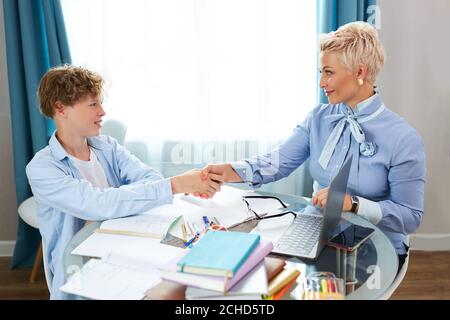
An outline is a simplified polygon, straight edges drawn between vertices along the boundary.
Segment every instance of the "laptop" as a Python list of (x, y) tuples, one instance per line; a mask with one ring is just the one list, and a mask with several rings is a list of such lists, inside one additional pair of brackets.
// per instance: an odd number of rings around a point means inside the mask
[(345, 162), (341, 169), (331, 182), (329, 189), (327, 203), (324, 210), (311, 206), (307, 206), (302, 212), (298, 212), (296, 217), (293, 222), (274, 245), (273, 253), (311, 259), (313, 260), (317, 258), (333, 234), (333, 232), (340, 222), (344, 199), (346, 192), (348, 179), (352, 160), (352, 155)]

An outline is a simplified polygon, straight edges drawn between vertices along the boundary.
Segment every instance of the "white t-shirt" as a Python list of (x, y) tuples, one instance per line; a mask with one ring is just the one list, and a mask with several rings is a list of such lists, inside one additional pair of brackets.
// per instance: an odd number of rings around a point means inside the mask
[(84, 161), (74, 157), (69, 156), (74, 162), (76, 166), (80, 172), (83, 178), (91, 183), (94, 187), (103, 188), (108, 188), (109, 186), (104, 170), (97, 158), (95, 151), (94, 153), (90, 147), (90, 161)]

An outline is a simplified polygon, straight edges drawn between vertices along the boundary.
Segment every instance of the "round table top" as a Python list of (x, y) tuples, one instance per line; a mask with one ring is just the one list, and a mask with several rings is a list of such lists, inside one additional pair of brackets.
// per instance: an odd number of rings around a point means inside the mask
[[(371, 228), (375, 230), (372, 236), (366, 241), (352, 254), (327, 246), (325, 248), (316, 260), (301, 259), (296, 257), (280, 256), (271, 254), (271, 256), (281, 257), (286, 260), (288, 266), (292, 265), (301, 271), (301, 275), (296, 282), (300, 282), (302, 277), (306, 277), (314, 272), (331, 272), (345, 281), (354, 280), (354, 285), (346, 285), (346, 299), (366, 300), (377, 299), (383, 296), (396, 277), (398, 266), (398, 256), (393, 246), (388, 238), (379, 228), (363, 218), (350, 212), (342, 212), (342, 218), (354, 224)], [(88, 258), (70, 254), (76, 247), (87, 238), (100, 226), (100, 222), (92, 222), (80, 230), (73, 238), (67, 247), (64, 254), (64, 265), (69, 274), (75, 270), (81, 268)], [(310, 203), (308, 198), (293, 195), (258, 192), (258, 194), (274, 195), (283, 201), (289, 204), (288, 210), (298, 211)], [(290, 295), (286, 295), (287, 299), (294, 299), (294, 285)], [(342, 267), (343, 263), (346, 267)]]

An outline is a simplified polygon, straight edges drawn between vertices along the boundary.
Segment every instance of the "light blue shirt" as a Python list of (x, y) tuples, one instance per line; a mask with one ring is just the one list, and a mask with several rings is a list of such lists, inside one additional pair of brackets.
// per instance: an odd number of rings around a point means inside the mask
[(99, 221), (141, 213), (156, 206), (173, 203), (173, 196), (170, 179), (164, 179), (160, 173), (144, 164), (131, 154), (114, 139), (108, 136), (100, 136), (88, 138), (88, 143), (92, 148), (104, 170), (110, 188), (94, 188), (91, 183), (83, 179), (79, 171), (65, 150), (53, 134), (47, 147), (38, 152), (26, 167), (26, 173), (38, 206), (38, 216), (39, 228), (46, 250), (45, 257), (53, 277), (51, 287), (50, 299), (70, 299), (76, 297), (63, 293), (59, 289), (65, 282), (65, 272), (63, 264), (63, 256), (65, 248), (73, 237), (84, 225), (86, 221)]
[[(302, 124), (298, 125), (291, 136), (275, 150), (268, 154), (232, 163), (233, 167), (243, 180), (255, 187), (287, 177), (310, 157), (309, 169), (314, 182), (314, 192), (329, 186), (331, 180), (337, 173), (349, 155), (353, 155), (352, 165), (348, 183), (347, 193), (358, 196), (360, 201), (359, 214), (378, 226), (390, 239), (398, 254), (405, 254), (404, 244), (406, 235), (413, 233), (421, 223), (424, 205), (425, 165), (425, 156), (423, 144), (420, 135), (405, 120), (384, 106), (379, 95), (375, 95), (352, 108), (345, 104), (320, 104), (310, 112)], [(370, 142), (376, 152), (367, 152), (364, 148), (360, 151), (361, 141)], [(335, 141), (331, 141), (333, 131), (340, 123), (344, 126), (341, 134), (334, 133)]]

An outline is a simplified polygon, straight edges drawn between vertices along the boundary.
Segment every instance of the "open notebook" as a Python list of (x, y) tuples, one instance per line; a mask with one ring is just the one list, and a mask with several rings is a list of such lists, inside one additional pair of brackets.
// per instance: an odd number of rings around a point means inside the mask
[(99, 228), (95, 230), (95, 233), (102, 233), (124, 235), (145, 237), (162, 239), (174, 223), (182, 216), (182, 212), (176, 206), (170, 205), (163, 205), (152, 209), (142, 214), (121, 218), (104, 221)]
[(179, 248), (159, 243), (143, 243), (140, 245), (125, 245), (112, 251), (101, 259), (91, 259), (79, 270), (72, 275), (66, 283), (60, 289), (61, 291), (91, 299), (122, 300), (131, 300), (144, 298), (146, 291), (160, 282), (160, 275), (159, 268), (166, 263), (182, 253), (184, 249)]

